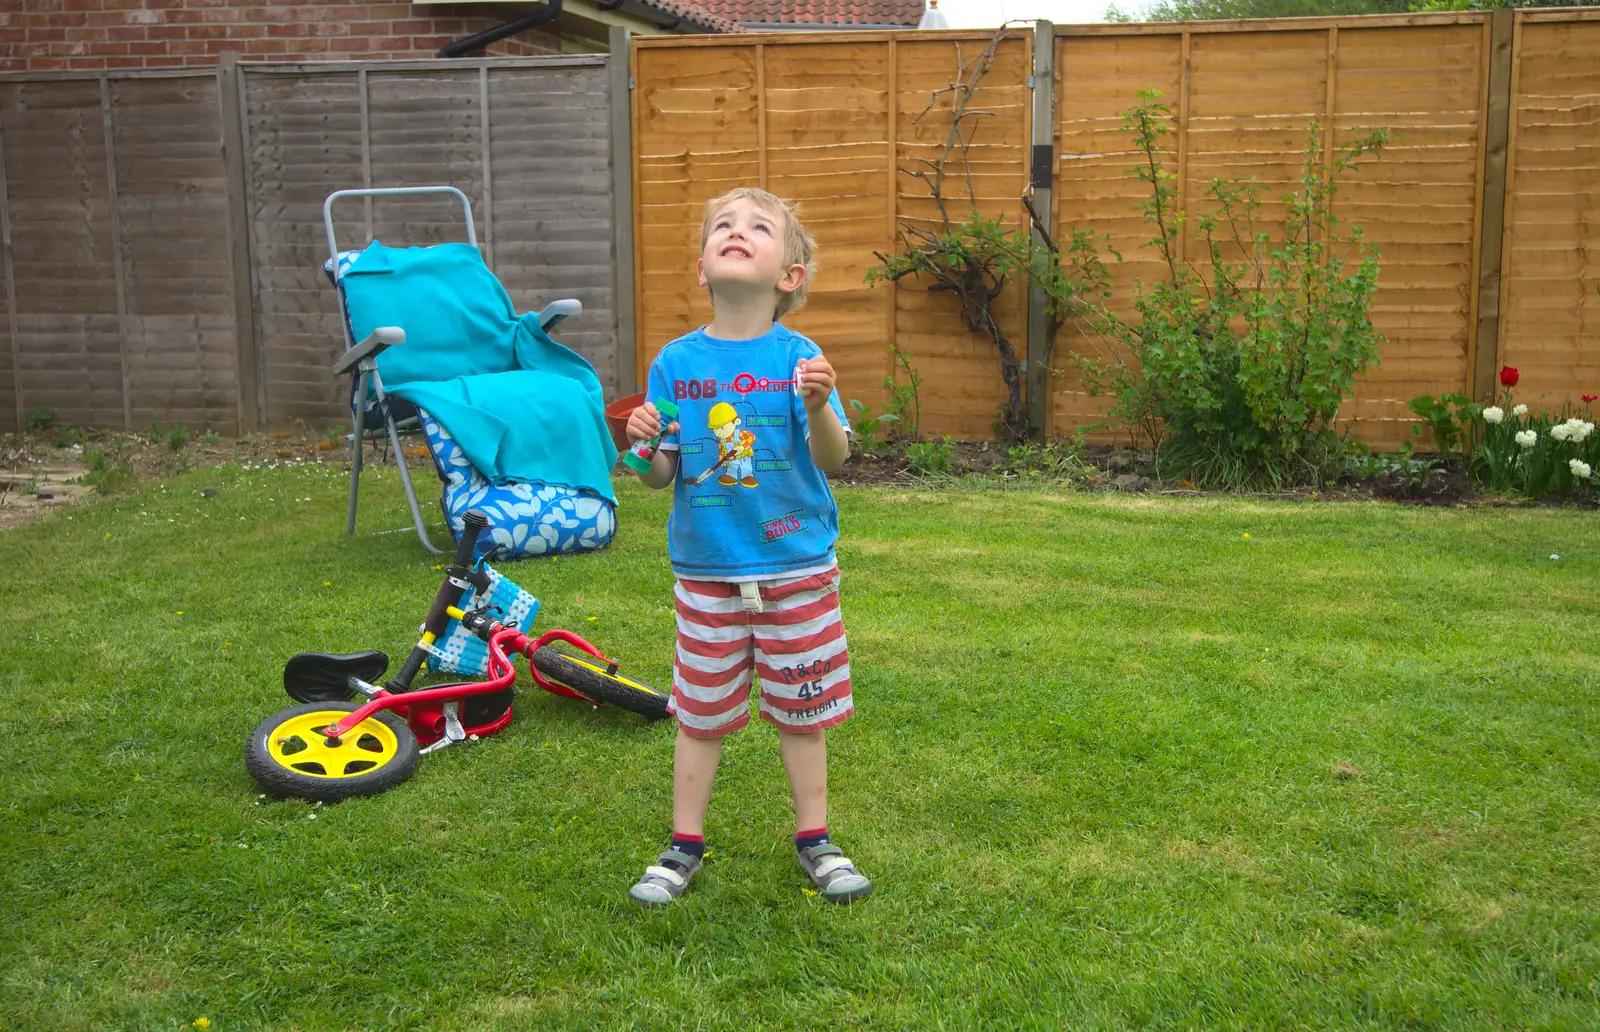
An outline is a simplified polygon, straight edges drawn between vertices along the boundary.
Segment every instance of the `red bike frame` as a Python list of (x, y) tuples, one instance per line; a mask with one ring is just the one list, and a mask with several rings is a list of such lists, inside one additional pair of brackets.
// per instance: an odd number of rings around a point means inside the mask
[[(554, 629), (533, 640), (516, 629), (494, 622), (488, 630), (488, 678), (482, 681), (453, 683), (407, 692), (392, 692), (380, 687), (370, 700), (324, 731), (327, 738), (338, 739), (380, 710), (394, 710), (404, 716), (422, 745), (428, 745), (444, 736), (446, 723), (443, 706), (447, 703), (507, 689), (514, 683), (517, 674), (507, 651), (530, 658), (537, 650), (553, 641), (564, 642), (609, 666), (613, 663), (590, 643), (568, 631)], [(598, 704), (570, 688), (547, 680), (529, 662), (529, 670), (536, 684), (555, 694)], [(508, 705), (504, 713), (489, 723), (462, 728), (470, 736), (485, 736), (502, 730), (512, 720), (512, 708)], [(453, 610), (450, 615), (458, 619), (464, 614)]]

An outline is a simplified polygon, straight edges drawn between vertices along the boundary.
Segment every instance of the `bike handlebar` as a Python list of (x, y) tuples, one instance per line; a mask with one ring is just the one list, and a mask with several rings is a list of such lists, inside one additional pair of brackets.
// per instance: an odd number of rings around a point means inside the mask
[[(480, 536), (490, 523), (482, 511), (474, 509), (465, 513), (463, 530), (449, 568), (423, 623), (424, 634), (430, 642), (444, 632), (450, 618), (447, 609), (458, 606), (465, 589), (457, 583), (460, 578), (452, 571), (470, 569), (473, 553)], [(385, 687), (397, 693), (407, 691), (426, 660), (427, 652), (420, 644), (413, 648), (400, 672), (386, 683)]]

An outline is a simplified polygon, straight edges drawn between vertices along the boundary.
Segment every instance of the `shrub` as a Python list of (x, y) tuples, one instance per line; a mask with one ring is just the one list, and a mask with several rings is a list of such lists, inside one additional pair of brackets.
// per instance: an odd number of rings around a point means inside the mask
[[(1372, 132), (1348, 144), (1328, 168), (1324, 166), (1321, 126), (1310, 123), (1298, 188), (1286, 198), (1286, 218), (1281, 239), (1251, 228), (1261, 204), (1258, 184), (1212, 180), (1205, 192), (1215, 206), (1196, 221), (1211, 265), (1204, 277), (1179, 252), (1180, 227), (1186, 217), (1160, 153), (1171, 112), (1148, 91), (1123, 117), (1143, 158), (1135, 173), (1151, 190), (1139, 209), (1158, 234), (1151, 242), (1167, 267), (1165, 280), (1136, 287), (1136, 322), (1129, 323), (1100, 304), (1087, 323), (1099, 353), (1077, 358), (1089, 391), (1113, 395), (1112, 416), (1156, 449), (1162, 476), (1181, 476), (1207, 486), (1237, 489), (1319, 480), (1337, 471), (1346, 452), (1335, 426), (1336, 414), (1358, 376), (1376, 362), (1382, 338), (1368, 318), (1378, 279), (1378, 254), (1356, 227), (1346, 231), (1330, 210), (1339, 177), (1367, 155), (1377, 155), (1390, 137), (1386, 129)], [(1078, 296), (1105, 295), (1103, 266), (1078, 259), (1075, 268), (1087, 278)]]

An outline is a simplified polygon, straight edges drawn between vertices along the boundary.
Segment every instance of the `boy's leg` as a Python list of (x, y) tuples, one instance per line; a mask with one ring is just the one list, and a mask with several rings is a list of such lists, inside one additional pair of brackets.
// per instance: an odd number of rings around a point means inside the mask
[(720, 758), (722, 736), (742, 728), (749, 720), (748, 701), (753, 665), (750, 629), (737, 588), (728, 584), (680, 581), (676, 589), (678, 635), (672, 697), (668, 707), (679, 723), (674, 752), (673, 837), (669, 847), (630, 890), (630, 896), (643, 904), (666, 904), (680, 896), (700, 866), (704, 855), (703, 827), (714, 778)]
[(673, 826), (675, 834), (703, 835), (704, 820), (708, 807), (715, 773), (720, 760), (723, 738), (691, 737), (680, 725), (676, 737), (674, 755)]
[(798, 861), (825, 900), (846, 903), (861, 899), (871, 893), (872, 885), (829, 839), (827, 831), (827, 774), (826, 729), (847, 721), (853, 713), (847, 644), (839, 609), (837, 570), (763, 588), (764, 612), (753, 618), (756, 668), (761, 681), (761, 716), (780, 729), (780, 749), (796, 809)]
[(800, 833), (826, 827), (827, 810), (826, 731), (795, 733), (784, 731), (780, 733), (780, 753), (788, 778), (796, 814), (797, 828)]

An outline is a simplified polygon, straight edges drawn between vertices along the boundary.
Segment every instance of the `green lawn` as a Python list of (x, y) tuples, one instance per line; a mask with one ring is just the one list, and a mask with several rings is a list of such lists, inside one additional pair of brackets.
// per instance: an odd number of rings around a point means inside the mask
[[(669, 831), (672, 729), (532, 691), (503, 735), (425, 758), (415, 779), (386, 795), (325, 807), (261, 798), (242, 767), (241, 742), (258, 720), (288, 705), (279, 671), (292, 652), (379, 647), (402, 657), (439, 575), (404, 526), (394, 475), (374, 478), (359, 538), (342, 534), (344, 480), (335, 470), (200, 471), (0, 536), (0, 703), (0, 1029), (180, 1029), (205, 1016), (213, 1030), (938, 1028), (1600, 1028), (1600, 734), (1600, 525), (1591, 511), (1436, 511), (1385, 506), (982, 492), (841, 491), (846, 618), (851, 638), (858, 718), (831, 736), (834, 832), (879, 888), (866, 905), (834, 909), (804, 895), (774, 732), (762, 724), (730, 741), (707, 831), (713, 855), (689, 896), (666, 912), (642, 912), (624, 894)], [(628, 485), (619, 539), (602, 555), (508, 565), (510, 576), (546, 601), (538, 627), (570, 626), (664, 684), (673, 635), (663, 524), (668, 498)]]

